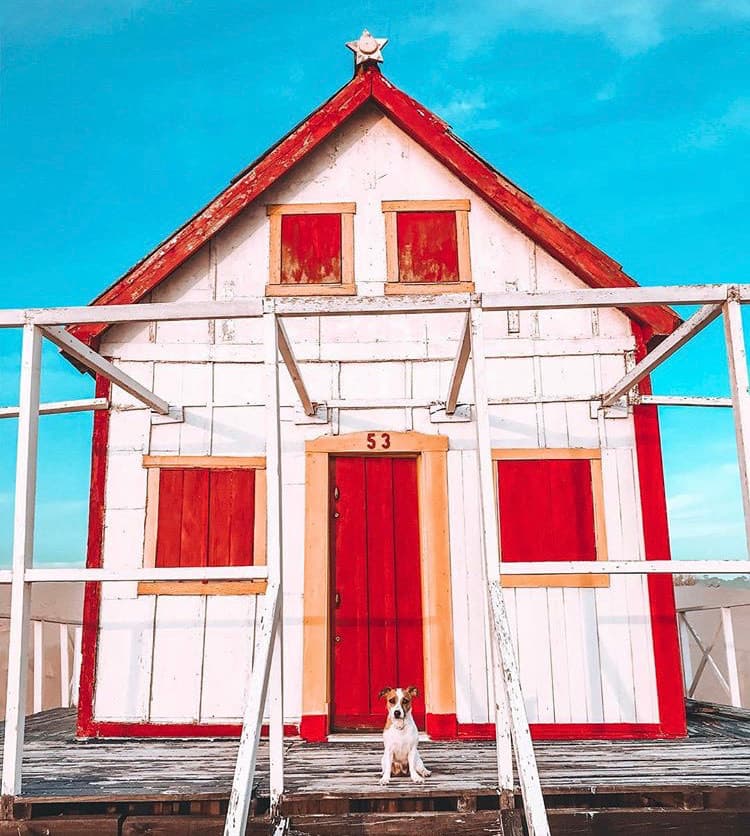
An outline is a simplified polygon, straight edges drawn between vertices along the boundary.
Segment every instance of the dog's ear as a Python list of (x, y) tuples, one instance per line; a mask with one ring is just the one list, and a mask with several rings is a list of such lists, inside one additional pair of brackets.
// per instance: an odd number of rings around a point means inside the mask
[(409, 686), (406, 690), (406, 692), (409, 696), (413, 698), (417, 696), (418, 695), (418, 691), (417, 687), (413, 686)]
[(383, 698), (390, 692), (394, 690), (395, 689), (391, 686), (386, 686), (380, 691), (378, 695), (378, 699), (382, 699)]

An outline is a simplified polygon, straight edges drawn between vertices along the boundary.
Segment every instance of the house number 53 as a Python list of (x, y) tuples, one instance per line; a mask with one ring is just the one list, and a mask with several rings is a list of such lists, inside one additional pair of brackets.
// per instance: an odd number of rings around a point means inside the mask
[(382, 449), (386, 449), (390, 448), (390, 433), (371, 433), (373, 432), (367, 434), (367, 448), (371, 450), (376, 449), (376, 447), (380, 447)]

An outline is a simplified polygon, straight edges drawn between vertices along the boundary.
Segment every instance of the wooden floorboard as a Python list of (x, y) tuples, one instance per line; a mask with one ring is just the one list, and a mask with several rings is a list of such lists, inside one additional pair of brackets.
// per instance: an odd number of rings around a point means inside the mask
[[(143, 740), (78, 742), (74, 741), (75, 712), (60, 709), (29, 717), (23, 763), (23, 799), (38, 801), (158, 800), (223, 799), (229, 794), (238, 744), (232, 740), (198, 740), (176, 741)], [(673, 741), (600, 741), (536, 742), (542, 786), (549, 796), (575, 792), (597, 794), (643, 791), (707, 792), (722, 789), (750, 789), (750, 724), (742, 717), (724, 717), (709, 713), (691, 715), (689, 738)], [(396, 798), (472, 795), (493, 795), (495, 788), (495, 751), (493, 742), (427, 742), (420, 745), (421, 754), (434, 775), (421, 787), (403, 779), (394, 779), (388, 788), (377, 784), (381, 747), (377, 742), (313, 744), (287, 740), (285, 799)], [(261, 743), (257, 772), (258, 796), (266, 796), (268, 787), (267, 744)]]

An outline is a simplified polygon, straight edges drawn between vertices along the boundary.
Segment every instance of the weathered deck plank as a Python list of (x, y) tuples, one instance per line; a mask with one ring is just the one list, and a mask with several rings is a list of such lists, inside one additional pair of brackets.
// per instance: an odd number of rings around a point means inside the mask
[[(60, 709), (29, 718), (23, 765), (24, 778), (23, 799), (53, 801), (75, 798), (79, 801), (116, 800), (175, 800), (225, 798), (230, 786), (237, 746), (233, 740), (196, 740), (176, 741), (138, 740), (77, 743), (74, 739), (74, 712)], [(689, 738), (675, 741), (610, 741), (538, 742), (536, 747), (543, 787), (547, 795), (581, 792), (601, 794), (631, 791), (714, 791), (721, 788), (750, 788), (750, 725), (741, 719), (699, 714), (691, 717)], [(396, 780), (387, 788), (377, 784), (380, 746), (376, 741), (309, 745), (293, 739), (287, 743), (285, 797), (314, 799), (422, 797), (493, 794), (496, 780), (494, 742), (429, 742), (422, 745), (423, 758), (434, 773), (426, 785), (419, 787), (406, 780)], [(263, 797), (268, 791), (267, 745), (262, 744), (258, 764), (258, 794)]]

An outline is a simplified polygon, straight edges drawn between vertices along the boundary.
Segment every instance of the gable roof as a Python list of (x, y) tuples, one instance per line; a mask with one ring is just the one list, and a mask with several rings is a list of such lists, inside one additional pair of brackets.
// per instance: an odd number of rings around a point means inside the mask
[[(637, 286), (636, 282), (624, 272), (619, 264), (539, 205), (533, 199), (491, 166), (455, 135), (445, 122), (390, 83), (375, 64), (369, 63), (359, 68), (352, 80), (253, 163), (233, 179), (227, 188), (93, 301), (93, 305), (137, 303), (261, 194), (328, 137), (366, 103), (374, 103), (385, 115), (512, 224), (543, 248), (589, 286), (599, 288)], [(655, 305), (624, 309), (628, 315), (657, 334), (668, 334), (681, 322), (679, 316), (669, 307)], [(69, 328), (73, 334), (86, 342), (94, 340), (109, 326), (105, 324), (82, 324)]]

